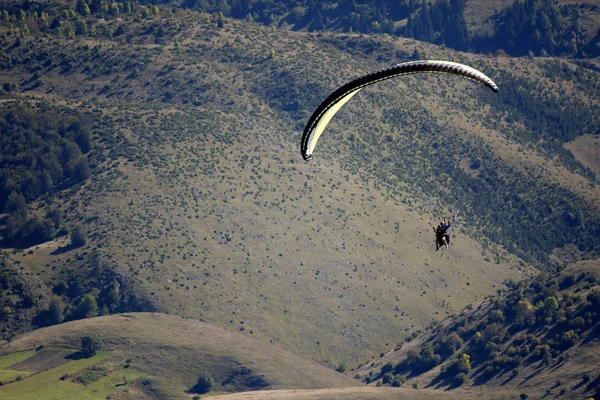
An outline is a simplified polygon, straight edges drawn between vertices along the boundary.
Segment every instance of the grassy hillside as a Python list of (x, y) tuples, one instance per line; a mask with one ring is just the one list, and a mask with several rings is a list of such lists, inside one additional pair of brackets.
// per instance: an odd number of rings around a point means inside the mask
[(135, 383), (146, 375), (127, 364), (115, 365), (114, 360), (109, 359), (108, 354), (99, 352), (92, 356), (83, 358), (77, 356), (78, 352), (72, 349), (56, 348), (40, 349), (10, 354), (1, 358), (2, 361), (24, 355), (29, 357), (20, 362), (11, 365), (7, 361), (7, 367), (2, 371), (3, 385), (0, 389), (0, 399), (49, 399), (53, 398), (68, 399), (104, 399), (116, 392), (127, 393), (131, 391), (136, 392)]
[(456, 389), (478, 391), (484, 389), (495, 396), (515, 397), (523, 393), (535, 398), (550, 396), (567, 399), (594, 398), (600, 394), (598, 384), (600, 379), (596, 366), (600, 359), (600, 348), (598, 343), (600, 290), (598, 261), (577, 262), (561, 272), (548, 275), (542, 274), (530, 281), (519, 283), (505, 293), (494, 296), (474, 310), (465, 312), (456, 318), (447, 320), (435, 330), (409, 343), (401, 350), (389, 353), (377, 363), (359, 370), (359, 374), (377, 380), (388, 374), (387, 380), (391, 382), (395, 376), (409, 377), (407, 385), (413, 383), (425, 387), (452, 391)]
[[(123, 382), (122, 375), (129, 372), (127, 388), (147, 398), (191, 398), (186, 392), (193, 388), (202, 375), (214, 380), (213, 391), (222, 392), (275, 389), (291, 389), (345, 387), (360, 385), (355, 380), (311, 361), (294, 355), (275, 346), (258, 342), (238, 333), (231, 333), (205, 323), (162, 314), (146, 313), (131, 313), (76, 321), (38, 330), (18, 337), (0, 347), (2, 354), (14, 355), (43, 345), (47, 348), (55, 347), (80, 349), (82, 337), (92, 335), (99, 337), (102, 342), (102, 352), (91, 358), (66, 362), (54, 368), (41, 369), (38, 373), (4, 385), (0, 390), (0, 398), (10, 398), (11, 394), (18, 393), (35, 395), (38, 391), (45, 392), (68, 369), (70, 375), (77, 376), (84, 371), (94, 371), (98, 376), (119, 377), (117, 384)], [(63, 385), (59, 382), (55, 389), (72, 393), (83, 386), (66, 379)], [(4, 369), (25, 369), (11, 362)], [(111, 384), (114, 392), (123, 392), (121, 385)], [(37, 363), (29, 362), (30, 369)], [(131, 375), (131, 371), (136, 371), (137, 376)], [(95, 369), (90, 369), (89, 365), (96, 365)], [(78, 364), (85, 361), (85, 367)]]
[[(460, 53), (405, 39), (282, 31), (191, 11), (142, 8), (113, 17), (86, 17), (87, 30), (77, 32), (78, 17), (60, 15), (61, 29), (40, 23), (39, 30), (2, 24), (3, 75), (10, 84), (2, 95), (5, 110), (16, 103), (31, 107), (53, 105), (95, 113), (91, 177), (30, 204), (31, 213), (45, 215), (50, 205), (63, 211), (65, 226), (83, 225), (89, 239), (86, 245), (73, 246), (65, 235), (31, 247), (8, 249), (20, 275), (39, 282), (38, 306), (44, 310), (55, 299), (57, 320), (71, 320), (119, 311), (157, 310), (216, 325), (340, 369), (373, 360), (431, 324), (493, 294), (510, 282), (533, 274), (528, 262), (543, 269), (562, 262), (559, 256), (591, 257), (597, 254), (598, 188), (596, 179), (561, 145), (586, 130), (591, 135), (598, 126), (598, 74), (563, 60), (494, 58)], [(305, 120), (324, 97), (338, 85), (361, 73), (415, 56), (467, 62), (492, 75), (508, 95), (495, 98), (472, 83), (443, 76), (409, 77), (361, 93), (335, 118), (311, 163), (302, 163), (297, 148)], [(435, 252), (429, 221), (451, 214), (456, 225), (451, 250)], [(6, 338), (18, 327), (35, 322), (25, 311), (3, 317)], [(549, 120), (542, 130), (530, 121)]]
[[(280, 32), (229, 20), (223, 29), (205, 15), (181, 11), (176, 20), (160, 16), (137, 22), (124, 16), (128, 23), (125, 35), (71, 40), (53, 36), (38, 42), (24, 37), (25, 44), (11, 51), (17, 66), (7, 70), (11, 80), (19, 82), (20, 92), (7, 95), (15, 101), (32, 105), (45, 101), (100, 112), (102, 121), (95, 139), (106, 159), (97, 163), (90, 179), (53, 197), (52, 203), (63, 211), (65, 225), (84, 224), (90, 240), (88, 245), (74, 249), (65, 236), (15, 254), (24, 274), (38, 275), (46, 287), (65, 302), (64, 319), (79, 318), (86, 293), (96, 298), (99, 313), (107, 301), (103, 294), (112, 280), (119, 282), (119, 306), (134, 310), (155, 309), (205, 321), (267, 341), (279, 343), (287, 349), (337, 367), (341, 363), (355, 365), (393, 347), (424, 326), (492, 293), (507, 279), (518, 279), (529, 270), (506, 252), (492, 246), (485, 249), (462, 234), (463, 225), (458, 222), (452, 250), (435, 252), (428, 222), (442, 210), (433, 203), (417, 203), (418, 190), (414, 194), (385, 187), (359, 164), (338, 157), (330, 150), (339, 136), (336, 126), (324, 141), (319, 161), (306, 165), (297, 161), (299, 127), (327, 88), (379, 63), (368, 56), (353, 56), (329, 44), (329, 39), (301, 33)], [(29, 70), (20, 52), (46, 54), (69, 61), (68, 67), (44, 66), (35, 88), (23, 80)], [(153, 24), (164, 27), (160, 45), (155, 43), (155, 36), (143, 33)], [(416, 42), (393, 43), (408, 52)], [(307, 78), (316, 91), (300, 90)], [(120, 19), (104, 22), (117, 30)], [(48, 305), (51, 297), (44, 296), (39, 303)], [(34, 212), (43, 212), (45, 206), (42, 202)], [(306, 59), (300, 51), (315, 54)], [(110, 133), (110, 141), (104, 139), (104, 131)]]

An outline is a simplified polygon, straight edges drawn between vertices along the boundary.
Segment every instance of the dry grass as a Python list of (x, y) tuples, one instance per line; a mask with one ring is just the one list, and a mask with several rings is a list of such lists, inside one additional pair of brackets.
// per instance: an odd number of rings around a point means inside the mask
[[(79, 347), (82, 336), (93, 334), (99, 336), (103, 342), (103, 351), (122, 364), (129, 358), (132, 368), (152, 377), (152, 385), (171, 398), (185, 398), (184, 391), (194, 386), (201, 373), (207, 373), (213, 377), (217, 385), (225, 384), (217, 390), (230, 391), (251, 388), (242, 381), (250, 376), (263, 379), (270, 389), (294, 389), (344, 387), (360, 385), (357, 381), (318, 364), (285, 351), (274, 345), (263, 344), (239, 334), (228, 332), (205, 323), (162, 314), (133, 313), (95, 318), (66, 323), (42, 329), (23, 335), (0, 347), (2, 353), (7, 354), (35, 347), (42, 343), (52, 346)], [(239, 375), (242, 369), (251, 370), (243, 375)]]
[(240, 393), (225, 395), (206, 396), (207, 399), (222, 400), (322, 400), (425, 400), (429, 399), (436, 400), (454, 400), (479, 398), (478, 396), (462, 393), (446, 393), (424, 389), (390, 388), (361, 387), (357, 388), (345, 388), (310, 390), (287, 390), (267, 391)]
[(565, 144), (565, 147), (572, 152), (576, 159), (589, 168), (598, 176), (600, 176), (600, 140), (597, 135), (584, 135), (577, 138), (575, 141)]

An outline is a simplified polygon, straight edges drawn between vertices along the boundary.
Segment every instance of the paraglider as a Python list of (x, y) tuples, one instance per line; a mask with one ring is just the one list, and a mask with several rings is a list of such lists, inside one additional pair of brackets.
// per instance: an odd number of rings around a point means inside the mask
[(450, 221), (443, 219), (436, 228), (432, 227), (435, 233), (436, 237), (436, 252), (442, 247), (449, 248), (450, 240), (450, 235), (447, 231), (450, 229), (451, 225)]
[(347, 83), (336, 90), (321, 103), (311, 116), (305, 128), (301, 142), (301, 154), (305, 161), (311, 160), (317, 141), (334, 115), (357, 93), (363, 88), (369, 85), (398, 76), (419, 73), (445, 73), (459, 76), (470, 79), (483, 84), (495, 92), (499, 91), (498, 87), (491, 79), (481, 72), (471, 67), (458, 63), (446, 61), (424, 60), (397, 64), (388, 68), (373, 72), (353, 80)]

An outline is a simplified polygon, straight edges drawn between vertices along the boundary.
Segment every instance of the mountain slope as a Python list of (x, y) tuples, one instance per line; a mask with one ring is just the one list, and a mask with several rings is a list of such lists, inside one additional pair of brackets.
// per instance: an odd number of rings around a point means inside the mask
[[(407, 39), (282, 31), (190, 11), (140, 8), (111, 18), (86, 17), (87, 31), (71, 35), (64, 33), (79, 20), (67, 14), (61, 30), (48, 24), (17, 37), (16, 28), (5, 25), (3, 74), (11, 85), (4, 99), (31, 107), (52, 102), (78, 110), (94, 110), (100, 121), (94, 129), (96, 148), (102, 149), (89, 179), (48, 199), (65, 214), (65, 226), (84, 225), (90, 241), (82, 247), (70, 246), (66, 236), (12, 254), (24, 276), (37, 276), (47, 292), (37, 300), (48, 308), (53, 294), (66, 304), (63, 315), (67, 320), (93, 315), (92, 298), (97, 304), (96, 314), (127, 310), (157, 310), (209, 322), (334, 366), (362, 363), (393, 347), (431, 323), (489, 296), (508, 282), (533, 274), (527, 262), (549, 269), (565, 253), (590, 257), (597, 253), (598, 189), (595, 178), (559, 147), (579, 130), (597, 130), (598, 74), (563, 60), (494, 58), (460, 53)], [(410, 77), (366, 90), (336, 116), (312, 163), (300, 163), (298, 140), (307, 116), (330, 91), (353, 76), (414, 56), (460, 60), (490, 73), (507, 92), (495, 98), (469, 83), (438, 76)], [(456, 226), (451, 251), (434, 252), (429, 221), (451, 213)], [(32, 205), (32, 212), (44, 215), (48, 206), (43, 199)], [(543, 100), (548, 106), (542, 114), (527, 114)], [(530, 121), (552, 121), (541, 129)]]
[[(412, 196), (394, 197), (377, 182), (368, 183), (368, 172), (350, 171), (326, 156), (337, 134), (324, 138), (322, 161), (301, 165), (296, 150), (298, 133), (291, 125), (300, 124), (311, 99), (318, 101), (322, 90), (293, 96), (307, 76), (319, 88), (327, 82), (315, 68), (325, 68), (337, 82), (357, 70), (375, 65), (371, 59), (355, 60), (325, 43), (322, 51), (312, 42), (314, 35), (275, 31), (228, 20), (223, 30), (199, 13), (180, 12), (177, 31), (172, 20), (158, 16), (151, 22), (165, 26), (164, 45), (156, 45), (132, 19), (124, 37), (58, 41), (66, 48), (60, 57), (76, 54), (68, 71), (45, 67), (38, 88), (21, 81), (21, 92), (10, 96), (32, 106), (46, 99), (68, 99), (72, 108), (94, 108), (101, 114), (104, 127), (97, 129), (97, 148), (104, 142), (103, 130), (119, 132), (107, 150), (108, 159), (98, 164), (88, 181), (56, 196), (54, 204), (65, 212), (65, 225), (84, 224), (91, 241), (81, 248), (70, 247), (66, 236), (29, 248), (15, 256), (26, 273), (41, 276), (49, 292), (60, 293), (66, 284), (70, 291), (60, 297), (66, 304), (65, 319), (76, 319), (86, 293), (95, 297), (101, 310), (106, 287), (116, 280), (121, 292), (126, 288), (137, 297), (120, 296), (120, 308), (125, 301), (132, 310), (154, 309), (202, 320), (270, 342), (278, 342), (288, 350), (334, 365), (360, 362), (392, 347), (433, 320), (458, 310), (498, 289), (506, 279), (517, 279), (530, 271), (513, 257), (500, 251), (494, 265), (477, 243), (463, 235), (458, 223), (451, 251), (435, 253), (428, 223), (434, 206), (414, 212)], [(51, 41), (34, 42), (27, 39), (27, 46), (12, 51), (18, 65), (8, 71), (17, 82), (28, 71), (18, 53), (30, 45), (35, 52), (53, 45)], [(302, 47), (322, 55), (318, 64), (295, 69)], [(299, 103), (294, 122), (280, 104), (288, 98)], [(50, 296), (41, 299), (40, 304), (49, 304)], [(348, 62), (340, 71), (332, 66)], [(325, 65), (338, 56), (337, 64)]]
[[(284, 351), (273, 345), (263, 344), (239, 334), (229, 332), (204, 323), (163, 314), (145, 313), (133, 313), (74, 321), (35, 331), (18, 337), (0, 347), (1, 354), (9, 354), (34, 348), (39, 346), (52, 347), (81, 348), (81, 337), (92, 335), (99, 337), (102, 342), (102, 351), (108, 354), (108, 360), (113, 364), (127, 364), (149, 377), (138, 385), (142, 393), (153, 398), (190, 398), (185, 392), (191, 389), (203, 374), (211, 377), (215, 383), (213, 390), (224, 392), (263, 389), (291, 389), (345, 387), (359, 385), (357, 381), (318, 364)], [(6, 386), (5, 390), (9, 390), (21, 382), (14, 382)], [(27, 383), (27, 377), (22, 382)]]
[(594, 398), (599, 394), (597, 365), (600, 360), (600, 343), (598, 339), (600, 294), (598, 261), (582, 261), (554, 274), (542, 274), (528, 282), (522, 282), (481, 304), (478, 308), (446, 321), (436, 329), (409, 343), (401, 350), (387, 354), (378, 364), (362, 368), (359, 372), (375, 379), (381, 378), (382, 372), (407, 376), (411, 382), (430, 388), (452, 390), (459, 386), (463, 390), (479, 391), (484, 389), (495, 396), (505, 395), (511, 398), (523, 393), (536, 398), (550, 396), (568, 399)]

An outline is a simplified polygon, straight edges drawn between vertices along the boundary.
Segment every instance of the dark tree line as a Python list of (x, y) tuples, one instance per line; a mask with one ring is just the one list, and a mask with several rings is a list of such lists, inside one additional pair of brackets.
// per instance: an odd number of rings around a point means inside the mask
[(69, 321), (126, 312), (142, 312), (155, 311), (154, 305), (149, 301), (136, 293), (130, 281), (116, 270), (97, 253), (93, 253), (85, 261), (86, 273), (78, 276), (72, 275), (58, 282), (51, 288), (52, 296), (47, 307), (40, 310), (33, 320), (33, 325), (39, 327), (53, 325)]
[(464, 11), (465, 0), (440, 0), (433, 2), (422, 0), (342, 0), (338, 1), (296, 0), (152, 0), (137, 1), (77, 0), (73, 10), (54, 10), (39, 3), (27, 0), (3, 5), (1, 10), (3, 22), (25, 26), (34, 14), (37, 28), (44, 27), (68, 36), (86, 34), (89, 29), (89, 17), (115, 18), (121, 15), (130, 14), (146, 16), (160, 12), (156, 4), (175, 6), (261, 23), (266, 25), (285, 24), (295, 29), (306, 29), (316, 31), (329, 30), (370, 33), (384, 33), (413, 38), (462, 50), (472, 50), (486, 53), (500, 51), (513, 55), (555, 55), (597, 56), (600, 52), (600, 32), (591, 40), (586, 39), (587, 32), (578, 24), (582, 14), (581, 8), (576, 5), (557, 6), (552, 0), (515, 0), (512, 5), (500, 11), (491, 18), (492, 29), (487, 33), (470, 35), (465, 22)]
[[(565, 7), (561, 10), (552, 0), (531, 0), (521, 1), (515, 0), (511, 6), (503, 10), (495, 16), (494, 30), (493, 34), (473, 38), (472, 44), (474, 49), (485, 52), (495, 51), (501, 49), (512, 55), (525, 55), (530, 54), (546, 56), (551, 55), (585, 55), (586, 46), (583, 35), (578, 23), (579, 12)], [(594, 50), (587, 47), (588, 51), (594, 52)]]
[[(248, 19), (268, 25), (284, 21), (295, 29), (324, 30), (338, 30), (368, 33), (375, 32), (410, 37), (463, 50), (470, 49), (481, 52), (493, 52), (501, 50), (514, 55), (526, 55), (530, 53), (537, 55), (597, 55), (599, 51), (600, 32), (592, 41), (585, 42), (583, 30), (579, 27), (580, 9), (572, 6), (557, 6), (552, 0), (515, 0), (512, 5), (502, 10), (492, 18), (493, 28), (491, 33), (471, 37), (466, 26), (464, 15), (464, 0), (441, 0), (434, 2), (414, 0), (356, 0), (326, 1), (304, 0), (285, 1), (247, 0), (183, 0), (180, 6), (210, 12), (219, 12), (228, 17)], [(398, 23), (405, 20), (406, 24)]]
[(90, 168), (85, 154), (92, 149), (92, 134), (86, 117), (67, 111), (61, 111), (42, 105), (9, 104), (0, 111), (0, 212), (7, 212), (7, 226), (4, 237), (10, 240), (43, 241), (52, 238), (60, 227), (62, 218), (60, 211), (51, 209), (44, 218), (29, 215), (27, 203), (55, 190), (86, 179), (90, 176)]

